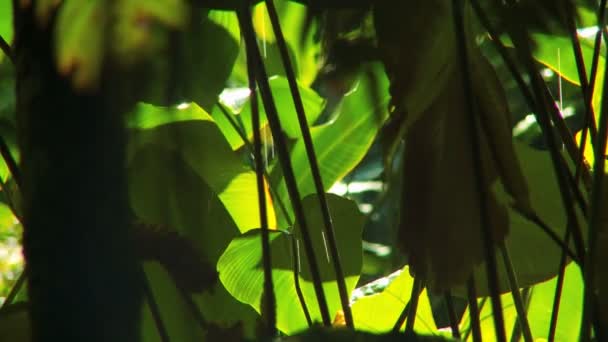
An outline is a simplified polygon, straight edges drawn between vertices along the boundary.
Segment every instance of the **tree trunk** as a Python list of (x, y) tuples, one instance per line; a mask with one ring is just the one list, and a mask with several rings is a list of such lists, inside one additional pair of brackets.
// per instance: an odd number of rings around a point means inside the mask
[[(37, 24), (32, 5), (23, 8), (22, 1), (14, 0), (15, 41), (14, 47), (17, 75), (17, 115), (23, 185), (24, 230), (23, 243), (28, 279), (33, 341), (139, 341), (138, 325), (141, 300), (141, 271), (133, 252), (131, 236), (128, 227), (128, 208), (126, 188), (124, 123), (120, 111), (107, 93), (101, 92), (83, 94), (73, 89), (68, 79), (57, 73), (54, 60), (53, 17), (45, 27)], [(99, 89), (111, 89), (103, 80)]]

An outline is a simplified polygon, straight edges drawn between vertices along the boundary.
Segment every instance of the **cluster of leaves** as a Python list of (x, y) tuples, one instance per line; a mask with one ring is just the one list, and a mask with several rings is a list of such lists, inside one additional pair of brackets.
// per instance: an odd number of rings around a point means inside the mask
[[(592, 131), (590, 122), (595, 122), (600, 133), (606, 50), (589, 39), (570, 34), (577, 27), (597, 25), (594, 5), (586, 1), (571, 2), (523, 1), (518, 6), (465, 2), (460, 25), (451, 1), (387, 1), (371, 9), (321, 11), (319, 22), (310, 19), (321, 10), (286, 0), (276, 3), (281, 27), (275, 27), (265, 3), (252, 7), (252, 31), (233, 11), (202, 9), (186, 1), (37, 1), (35, 10), (43, 26), (55, 12), (56, 66), (81, 92), (97, 91), (106, 64), (117, 65), (131, 77), (139, 77), (131, 111), (125, 117), (129, 135), (127, 161), (130, 206), (137, 221), (151, 223), (136, 230), (149, 287), (141, 323), (143, 341), (196, 341), (233, 333), (239, 338), (256, 336), (258, 325), (273, 319), (281, 333), (292, 336), (325, 319), (318, 301), (325, 301), (335, 325), (353, 325), (359, 330), (374, 333), (408, 330), (429, 335), (501, 340), (497, 323), (513, 328), (509, 337), (545, 337), (550, 329), (558, 340), (577, 340), (583, 316), (583, 293), (590, 290), (606, 303), (606, 272), (597, 272), (597, 285), (584, 282), (579, 267), (591, 245), (606, 244), (606, 216), (597, 235), (583, 234), (584, 248), (571, 253), (572, 263), (560, 243), (569, 247), (570, 226), (587, 226), (587, 216), (606, 206), (587, 195), (603, 190), (579, 164), (578, 156), (550, 148), (554, 133), (541, 124), (546, 94), (533, 93), (532, 103), (509, 103), (515, 91), (531, 92), (535, 84), (531, 69), (526, 83), (515, 85), (493, 48), (515, 47), (502, 57), (524, 70), (526, 50), (535, 61), (533, 72), (547, 67), (572, 86), (581, 86), (584, 95), (573, 95), (580, 129)], [(385, 190), (369, 215), (361, 214), (356, 196), (325, 195), (344, 278), (337, 277), (319, 194), (350, 177), (383, 182)], [(401, 215), (389, 247), (399, 247), (407, 259), (370, 271), (370, 256), (363, 254), (364, 237), (380, 231), (378, 215), (395, 215), (395, 206)], [(0, 134), (16, 157), (13, 81), (10, 59), (0, 59)], [(262, 88), (260, 97), (249, 88), (252, 47), (240, 37), (255, 32), (267, 78), (256, 82), (268, 84), (282, 131), (273, 131), (276, 118)], [(0, 310), (0, 330), (16, 335), (15, 326), (24, 326), (23, 307)], [(9, 1), (0, 1), (0, 36), (11, 42)], [(260, 207), (265, 207), (272, 270), (265, 269)], [(276, 319), (265, 304), (265, 272), (270, 272), (276, 301)], [(293, 198), (288, 167), (279, 163), (281, 148), (286, 148), (300, 198)], [(560, 173), (576, 176), (582, 169), (591, 182), (580, 186), (560, 183)], [(589, 165), (604, 164), (588, 150), (606, 140), (596, 132), (584, 151)], [(576, 65), (584, 63), (589, 70), (596, 59), (594, 93)], [(515, 132), (520, 141), (512, 141), (511, 131), (530, 110), (540, 118)], [(545, 308), (553, 306), (556, 287), (561, 294), (561, 315), (555, 321)], [(572, 216), (565, 208), (564, 191), (581, 195)], [(258, 188), (254, 159), (264, 158), (263, 187)], [(3, 192), (14, 183), (5, 164), (0, 169)], [(449, 321), (436, 303), (462, 303), (463, 310), (450, 309)], [(307, 127), (303, 132), (296, 114), (298, 96), (302, 101)], [(20, 217), (10, 194), (5, 196), (7, 217)], [(517, 10), (526, 30), (523, 40), (512, 26)], [(255, 156), (254, 136), (261, 131), (264, 143), (262, 155)], [(353, 177), (370, 165), (381, 165), (380, 172)], [(323, 188), (319, 190), (310, 154), (315, 156)], [(559, 138), (578, 152), (573, 133)], [(295, 75), (286, 66), (281, 49), (286, 48)], [(380, 278), (360, 288), (362, 276)], [(606, 254), (598, 246), (597, 271)], [(529, 145), (548, 136), (541, 150)], [(0, 235), (14, 221), (1, 220)], [(488, 248), (502, 257), (492, 261), (486, 252)], [(341, 285), (351, 297), (345, 308)], [(296, 202), (301, 201), (303, 212), (300, 220)], [(503, 306), (491, 308), (487, 298)], [(565, 124), (558, 115), (552, 125)], [(583, 120), (585, 110), (596, 115)], [(260, 128), (253, 123), (259, 113)], [(307, 148), (309, 136), (315, 149)], [(305, 244), (309, 238), (313, 255)]]

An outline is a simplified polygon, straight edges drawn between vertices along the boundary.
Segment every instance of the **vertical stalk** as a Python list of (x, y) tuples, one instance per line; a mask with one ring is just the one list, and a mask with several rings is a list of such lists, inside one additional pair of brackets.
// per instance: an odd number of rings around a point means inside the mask
[(414, 281), (409, 302), (410, 303), (409, 307), (408, 314), (405, 331), (408, 332), (414, 332), (414, 327), (417, 311), (419, 299), (421, 293), (423, 288), (422, 286), (422, 282), (418, 276)]
[(492, 301), (494, 325), (496, 333), (497, 341), (506, 342), (506, 335), (501, 300), (498, 285), (498, 278), (496, 258), (493, 233), (490, 227), (490, 220), (486, 200), (487, 196), (485, 187), (483, 183), (484, 174), (478, 137), (479, 128), (469, 71), (469, 63), (467, 55), (463, 16), (463, 10), (464, 4), (463, 0), (452, 0), (455, 29), (463, 82), (464, 96), (468, 113), (469, 111), (468, 120), (470, 144), (474, 161), (474, 176), (476, 183), (476, 190), (478, 193), (478, 203), (480, 210), (481, 231), (485, 256), (486, 270), (488, 281), (488, 285)]
[[(567, 263), (567, 256), (563, 251), (562, 253), (560, 261), (556, 287), (554, 297), (552, 309), (551, 318), (548, 336), (548, 342), (554, 342), (559, 313), (560, 305), (564, 282), (565, 276), (565, 271)], [(569, 241), (570, 233), (571, 232), (567, 231), (564, 239), (567, 243)]]
[(453, 301), (450, 291), (446, 291), (444, 294), (444, 298), (446, 303), (448, 314), (452, 335), (455, 339), (460, 339), (461, 335), (460, 334), (458, 320)]
[(158, 332), (161, 342), (170, 342), (169, 334), (163, 321), (161, 316), (159, 307), (154, 297), (149, 281), (146, 276), (142, 268), (142, 277), (144, 278), (144, 282), (143, 290), (145, 299), (147, 299), (151, 314)]
[(525, 342), (532, 342), (533, 338), (527, 318), (525, 304), (520, 293), (520, 289), (512, 263), (508, 250), (505, 244), (503, 242), (500, 246), (500, 250), (502, 255), (512, 295), (518, 317), (518, 322), (524, 337)]
[(474, 280), (475, 279), (471, 276), (467, 283), (467, 294), (469, 305), (470, 325), (473, 336), (473, 342), (481, 342), (482, 340), (480, 318), (480, 309), (477, 302), (477, 295)]
[[(588, 249), (584, 271), (585, 289), (583, 318), (581, 328), (581, 340), (586, 341), (590, 340), (592, 322), (598, 322), (594, 318), (594, 306), (597, 305), (595, 298), (595, 273), (597, 254), (597, 238), (602, 222), (602, 213), (605, 208), (606, 197), (604, 184), (605, 180), (605, 153), (608, 136), (608, 96), (603, 95), (602, 102), (602, 107), (598, 125), (598, 136), (596, 145), (594, 151), (593, 183), (588, 232)], [(594, 324), (596, 336), (602, 336), (601, 326), (598, 324)], [(608, 87), (608, 72), (605, 71), (604, 78), (604, 92)], [(601, 8), (600, 11), (605, 11), (605, 8)]]
[[(547, 95), (546, 87), (535, 67), (535, 65), (527, 38), (522, 28), (514, 23), (510, 23), (509, 33), (516, 47), (516, 52), (522, 63), (525, 67), (530, 78), (533, 91), (536, 98), (536, 102), (537, 106), (535, 110), (537, 120), (541, 128), (550, 153), (557, 179), (563, 206), (564, 206), (567, 216), (567, 226), (572, 232), (574, 238), (576, 250), (582, 265), (584, 262), (585, 251), (582, 234), (582, 231), (577, 218), (572, 197), (572, 193), (568, 179), (568, 170), (559, 151), (558, 140), (553, 131), (549, 113), (552, 105)], [(507, 5), (504, 6), (500, 1), (496, 0), (498, 6), (503, 7), (505, 11), (509, 11), (512, 17), (517, 14), (515, 9), (516, 5), (513, 0), (507, 0)]]
[(259, 84), (262, 98), (265, 108), (272, 134), (276, 142), (276, 147), (278, 156), (284, 175), (287, 188), (291, 201), (296, 219), (300, 226), (304, 247), (309, 265), (319, 308), (322, 318), (323, 324), (327, 326), (331, 326), (331, 321), (327, 303), (321, 280), (318, 264), (316, 259), (301, 200), (289, 154), (278, 116), (276, 107), (269, 84), (265, 68), (256, 41), (249, 8), (245, 8), (238, 11), (239, 22), (241, 29), (244, 34), (247, 49), (250, 49), (250, 55), (253, 61), (256, 65), (256, 78)]
[(281, 29), (277, 11), (272, 0), (265, 0), (265, 2), (268, 12), (288, 81), (294, 103), (299, 124), (306, 152), (309, 162), (317, 196), (319, 201), (324, 225), (323, 225), (328, 244), (328, 247), (336, 276), (336, 280), (342, 308), (344, 315), (346, 326), (350, 328), (354, 328), (354, 323), (349, 304), (349, 297), (346, 286), (344, 274), (341, 264), (339, 252), (336, 241), (335, 234), (323, 183), (310, 131), (308, 125), (302, 99), (298, 87), (293, 67), (290, 60), (286, 42), (283, 33)]
[(264, 289), (261, 303), (263, 316), (266, 324), (266, 336), (275, 336), (277, 332), (276, 327), (276, 299), (274, 291), (272, 273), (271, 254), (265, 193), (264, 178), (264, 165), (262, 157), (262, 144), (260, 130), (260, 119), (256, 86), (255, 64), (251, 55), (251, 49), (247, 49), (247, 66), (249, 82), (252, 117), (252, 124), (254, 139), (254, 144), (253, 149), (257, 188), (261, 229), (262, 259), (264, 271)]

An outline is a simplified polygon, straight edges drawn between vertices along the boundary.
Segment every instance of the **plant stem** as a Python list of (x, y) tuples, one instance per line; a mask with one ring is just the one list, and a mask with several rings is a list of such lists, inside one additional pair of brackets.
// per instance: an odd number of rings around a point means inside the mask
[[(216, 104), (220, 110), (227, 120), (243, 141), (245, 145), (253, 156), (254, 151), (253, 147), (247, 138), (243, 128), (234, 121), (236, 121), (228, 111), (223, 104), (218, 101)], [(276, 201), (287, 223), (290, 227), (293, 226), (293, 221), (289, 215), (287, 210), (285, 204), (282, 199), (277, 193), (275, 188), (269, 184), (268, 186), (270, 191), (272, 195), (273, 200)], [(270, 177), (266, 170), (263, 170), (264, 176), (268, 180)]]
[(148, 301), (149, 308), (160, 338), (161, 342), (170, 342), (170, 338), (165, 325), (162, 319), (158, 305), (154, 297), (153, 292), (150, 286), (149, 280), (145, 274), (145, 272), (142, 268), (142, 276), (144, 279), (143, 284), (143, 288), (144, 296)]
[(299, 245), (297, 239), (292, 236), (292, 251), (294, 263), (293, 266), (293, 270), (294, 284), (296, 292), (304, 314), (307, 322), (308, 326), (311, 327), (313, 323), (301, 288), (299, 280), (300, 268)]
[[(541, 128), (551, 156), (560, 191), (562, 202), (567, 215), (567, 228), (573, 232), (576, 250), (582, 264), (584, 264), (585, 251), (582, 233), (576, 214), (568, 179), (568, 173), (567, 168), (559, 151), (558, 141), (553, 132), (549, 113), (554, 105), (550, 104), (550, 100), (547, 95), (546, 86), (535, 67), (530, 46), (523, 28), (516, 24), (509, 21), (509, 33), (513, 42), (516, 47), (516, 52), (523, 65), (524, 65), (530, 78), (533, 91), (536, 97), (536, 105), (535, 112), (537, 120)], [(502, 7), (512, 17), (516, 16), (516, 6), (513, 0), (508, 0), (504, 7), (500, 1), (496, 0), (497, 6)], [(579, 158), (574, 158), (575, 162)]]
[[(596, 145), (594, 150), (593, 183), (588, 232), (588, 251), (584, 271), (585, 288), (584, 297), (584, 305), (583, 318), (581, 328), (581, 340), (586, 341), (590, 340), (591, 334), (591, 324), (596, 322), (594, 315), (594, 306), (598, 304), (595, 301), (595, 273), (597, 254), (597, 239), (602, 223), (602, 213), (605, 209), (606, 193), (604, 185), (605, 179), (605, 162), (606, 158), (605, 154), (607, 141), (608, 127), (608, 96), (603, 96), (600, 116), (598, 124), (598, 136)], [(598, 324), (594, 324), (596, 336), (602, 336), (601, 326)], [(608, 89), (608, 72), (604, 72), (604, 89)], [(601, 8), (600, 11), (605, 11), (605, 8)]]
[[(557, 282), (554, 297), (552, 311), (550, 324), (548, 336), (548, 342), (554, 342), (555, 336), (558, 319), (560, 305), (564, 282), (565, 276), (565, 270), (567, 263), (567, 259), (566, 254), (562, 251), (557, 279)], [(564, 240), (568, 243), (570, 236), (570, 232), (567, 230)]]
[[(483, 11), (477, 0), (470, 0), (473, 8), (481, 22), (488, 32), (498, 53), (499, 53), (517, 84), (527, 104), (534, 112), (536, 119), (540, 123), (537, 112), (539, 107), (531, 91), (527, 85), (514, 62), (510, 56), (506, 48), (502, 43), (498, 34)], [(582, 157), (582, 152), (577, 148), (576, 144), (573, 140), (568, 128), (559, 114), (557, 109), (554, 105), (551, 113), (557, 128), (571, 158), (575, 163)], [(588, 184), (590, 183), (590, 176), (588, 170), (582, 169), (583, 180)], [(545, 93), (548, 94), (548, 89), (544, 86)], [(561, 154), (558, 158), (562, 159)]]
[[(478, 307), (476, 290), (473, 276), (471, 276), (467, 283), (467, 294), (469, 305), (470, 325), (473, 336), (473, 342), (481, 342), (482, 340), (480, 320), (480, 308)], [(465, 340), (467, 340), (469, 336), (465, 336)]]
[(251, 57), (251, 53), (247, 55), (247, 64), (249, 83), (252, 118), (252, 126), (254, 138), (254, 161), (256, 176), (261, 230), (262, 254), (262, 259), (264, 271), (264, 289), (262, 299), (262, 310), (266, 325), (266, 336), (275, 336), (277, 332), (276, 327), (276, 300), (273, 283), (272, 272), (271, 253), (265, 192), (264, 185), (264, 164), (262, 158), (262, 144), (260, 130), (260, 119), (256, 86), (256, 74), (255, 70), (256, 66)]
[(349, 303), (349, 296), (347, 290), (334, 230), (320, 170), (311, 135), (308, 125), (304, 107), (297, 83), (293, 67), (290, 60), (286, 42), (281, 28), (276, 8), (272, 0), (266, 0), (265, 2), (276, 39), (294, 103), (299, 124), (315, 187), (320, 205), (328, 247), (336, 276), (336, 281), (346, 325), (346, 326), (354, 330), (354, 323)]
[(16, 161), (12, 155), (8, 146), (6, 142), (2, 136), (0, 136), (0, 153), (6, 164), (8, 169), (10, 172), (18, 187), (21, 189), (22, 185), (22, 180), (20, 172), (18, 165)]
[(484, 175), (483, 164), (478, 137), (479, 130), (477, 112), (475, 108), (468, 60), (463, 18), (463, 0), (453, 0), (453, 18), (454, 22), (463, 83), (464, 95), (466, 106), (469, 113), (468, 118), (470, 145), (474, 163), (474, 176), (476, 183), (476, 190), (478, 194), (478, 202), (480, 213), (481, 232), (482, 236), (489, 290), (492, 300), (494, 324), (497, 340), (502, 342), (506, 342), (506, 335), (500, 295), (498, 285), (498, 278), (496, 258), (494, 243), (495, 239), (492, 231), (490, 227), (490, 219), (486, 201), (487, 195), (487, 190), (483, 183)]
[[(414, 332), (414, 327), (418, 305), (420, 295), (423, 289), (422, 284), (420, 277), (416, 277), (414, 280), (409, 302), (410, 303), (408, 313), (405, 331), (408, 332)], [(400, 326), (395, 325), (393, 331), (398, 331)]]
[[(523, 302), (525, 311), (527, 312), (529, 308), (530, 299), (532, 295), (532, 289), (529, 287), (525, 287), (522, 292), (521, 295)], [(520, 324), (516, 321), (513, 327), (512, 333), (511, 336), (511, 342), (516, 342), (520, 341), (522, 333), (522, 329)]]
[(257, 80), (259, 84), (262, 98), (273, 137), (276, 142), (276, 147), (278, 156), (284, 175), (285, 181), (292, 205), (296, 220), (299, 223), (305, 250), (322, 319), (324, 325), (331, 326), (331, 321), (327, 303), (321, 280), (318, 264), (315, 256), (313, 247), (301, 200), (289, 154), (278, 116), (277, 111), (269, 84), (265, 68), (255, 39), (255, 35), (248, 8), (239, 10), (238, 15), (241, 29), (244, 34), (247, 48), (250, 52), (253, 61), (256, 65)]
[(452, 333), (452, 336), (456, 339), (460, 339), (460, 334), (458, 320), (455, 310), (453, 300), (450, 291), (446, 291), (444, 294), (444, 298), (446, 303), (450, 325)]
[(520, 289), (509, 253), (505, 244), (504, 243), (500, 245), (501, 254), (502, 254), (507, 276), (518, 317), (518, 322), (523, 334), (525, 342), (532, 342), (533, 338), (528, 321), (524, 302), (521, 296)]
[(0, 312), (6, 307), (11, 304), (13, 303), (21, 289), (25, 283), (25, 281), (27, 278), (27, 268), (24, 268), (24, 269), (19, 276), (16, 281), (13, 285), (5, 300), (0, 308)]
[(14, 65), (14, 57), (10, 46), (4, 38), (0, 35), (0, 49), (11, 61)]

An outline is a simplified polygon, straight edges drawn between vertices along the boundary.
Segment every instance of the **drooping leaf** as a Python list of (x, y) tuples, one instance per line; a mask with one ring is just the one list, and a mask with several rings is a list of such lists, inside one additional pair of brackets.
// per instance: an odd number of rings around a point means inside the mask
[[(288, 334), (304, 329), (307, 324), (295, 290), (293, 270), (295, 253), (298, 253), (301, 267), (300, 282), (305, 301), (314, 322), (321, 320), (307, 262), (302, 243), (298, 241), (296, 251), (292, 249), (292, 238), (301, 242), (299, 228), (296, 224), (292, 234), (277, 231), (270, 234), (274, 286), (277, 299), (277, 325), (279, 329)], [(232, 295), (239, 300), (250, 305), (260, 312), (260, 305), (263, 289), (263, 270), (261, 261), (262, 255), (259, 230), (246, 233), (234, 239), (225, 251), (218, 262), (218, 269), (220, 273), (220, 280)], [(328, 201), (336, 232), (336, 237), (346, 280), (347, 290), (352, 291), (358, 279), (362, 261), (361, 234), (363, 221), (354, 202), (328, 193)], [(305, 212), (321, 276), (331, 316), (341, 308), (332, 264), (330, 264), (322, 229), (323, 225), (316, 196), (309, 196), (304, 199)]]
[[(409, 267), (406, 266), (403, 270), (398, 271), (386, 277), (375, 281), (369, 285), (376, 286), (385, 286), (385, 288), (373, 294), (364, 296), (355, 300), (352, 306), (353, 315), (357, 329), (376, 333), (387, 332), (393, 329), (398, 317), (402, 312), (409, 301), (414, 281), (409, 272)], [(425, 289), (420, 293), (414, 330), (419, 333), (435, 334), (437, 330), (434, 320), (431, 306)], [(358, 289), (355, 291), (362, 291), (362, 289)]]

